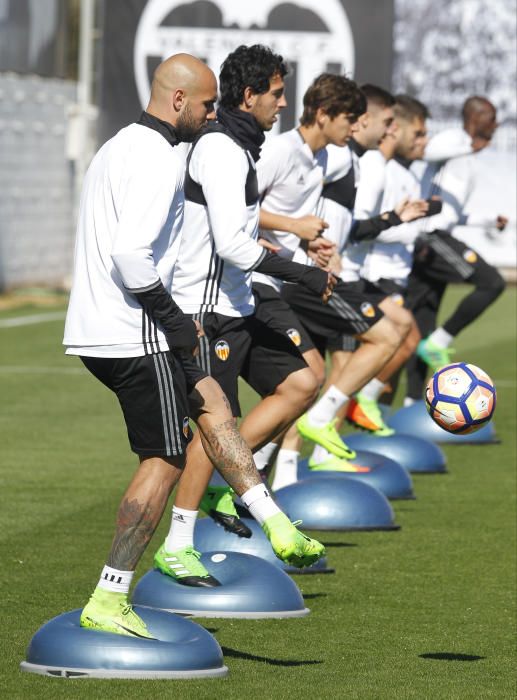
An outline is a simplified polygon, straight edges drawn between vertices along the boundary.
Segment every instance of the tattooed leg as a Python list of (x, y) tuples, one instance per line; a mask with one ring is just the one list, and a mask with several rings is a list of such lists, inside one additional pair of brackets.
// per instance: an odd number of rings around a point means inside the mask
[(150, 458), (141, 458), (140, 465), (124, 495), (117, 514), (116, 530), (107, 562), (108, 566), (125, 571), (134, 571), (160, 520), (171, 492), (181, 475), (180, 460), (170, 461), (156, 457)]
[(188, 448), (186, 465), (175, 496), (175, 506), (189, 510), (197, 510), (210, 480), (214, 465), (239, 496), (248, 489), (262, 482), (254, 463), (250, 450), (240, 435), (228, 401), (220, 386), (212, 378), (208, 377), (197, 383), (195, 391), (191, 397), (191, 412), (196, 421), (199, 429)]

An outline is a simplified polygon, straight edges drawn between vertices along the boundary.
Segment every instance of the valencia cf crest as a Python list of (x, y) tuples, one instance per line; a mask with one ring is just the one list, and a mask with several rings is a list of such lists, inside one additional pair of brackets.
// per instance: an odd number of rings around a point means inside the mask
[(399, 306), (403, 306), (404, 304), (404, 299), (401, 293), (394, 293), (390, 295), (390, 299), (397, 305)]
[(471, 264), (475, 263), (477, 261), (478, 257), (475, 251), (474, 251), (470, 249), (466, 249), (463, 253), (463, 257), (465, 261)]
[(183, 423), (182, 430), (184, 435), (187, 440), (190, 436), (190, 432), (189, 417), (187, 416), (183, 418)]
[(228, 342), (222, 339), (217, 341), (215, 345), (215, 353), (218, 358), (222, 361), (226, 361), (229, 357), (230, 352), (230, 348)]
[(373, 318), (375, 315), (375, 310), (371, 303), (367, 302), (363, 302), (361, 305), (360, 309), (363, 315), (369, 318)]
[(295, 328), (291, 328), (286, 331), (286, 332), (288, 336), (293, 343), (297, 347), (301, 345), (301, 337), (299, 331)]

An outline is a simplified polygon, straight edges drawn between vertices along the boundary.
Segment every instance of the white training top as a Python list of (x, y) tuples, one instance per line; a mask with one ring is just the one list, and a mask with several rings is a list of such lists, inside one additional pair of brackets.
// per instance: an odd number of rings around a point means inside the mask
[[(471, 138), (463, 129), (450, 129), (438, 134), (430, 140), (425, 153), (425, 159), (430, 162), (424, 167), (421, 177), (421, 190), (423, 199), (436, 195), (442, 199), (442, 212), (425, 220), (421, 227), (423, 231), (443, 230), (451, 232), (455, 226), (468, 224), (474, 226), (489, 227), (494, 224), (495, 217), (489, 217), (466, 215), (464, 209), (474, 189), (477, 179), (481, 173), (480, 160), (472, 150)], [(414, 169), (418, 174), (418, 165), (415, 163)]]
[[(330, 240), (335, 244), (338, 254), (343, 250), (347, 242), (352, 222), (352, 211), (333, 199), (325, 196), (325, 189), (323, 191), (321, 200), (322, 204), (318, 212), (328, 225), (323, 234), (326, 239)], [(354, 171), (354, 189), (357, 185), (359, 168), (358, 167), (358, 159), (348, 146), (340, 147), (333, 145), (329, 145), (325, 148), (327, 159), (325, 164), (324, 185), (337, 182), (348, 175), (352, 168)]]
[[(296, 218), (311, 214), (319, 214), (318, 208), (323, 182), (326, 157), (325, 148), (314, 154), (296, 128), (282, 134), (270, 137), (263, 146), (260, 159), (257, 164), (258, 185), (263, 209), (272, 213)], [(308, 265), (312, 264), (311, 260), (299, 246), (301, 240), (294, 234), (282, 231), (260, 229), (260, 236), (280, 247), (278, 255)], [(260, 273), (253, 272), (253, 281), (267, 284), (281, 290), (282, 281)]]
[(97, 152), (85, 176), (78, 219), (73, 282), (65, 326), (64, 341), (67, 354), (106, 357), (132, 357), (169, 349), (163, 332), (146, 314), (136, 299), (128, 290), (144, 290), (155, 285), (159, 278), (168, 289), (176, 254), (179, 227), (183, 216), (183, 184), (184, 160), (176, 147), (172, 147), (160, 133), (144, 125), (132, 124), (120, 131)]
[[(385, 210), (381, 207), (384, 194), (386, 176), (385, 171), (387, 162), (383, 155), (378, 149), (366, 151), (358, 160), (358, 171), (359, 175), (357, 184), (354, 211), (354, 220), (362, 220), (369, 219), (380, 214)], [(349, 243), (343, 252), (341, 263), (342, 267), (341, 278), (345, 281), (359, 281), (365, 259), (372, 245), (372, 241), (360, 241), (355, 243)]]
[[(412, 266), (414, 243), (421, 229), (421, 221), (406, 222), (385, 230), (373, 241), (364, 261), (360, 276), (374, 282), (384, 278), (394, 280), (399, 284), (405, 286)], [(420, 195), (420, 183), (414, 172), (400, 163), (396, 159), (392, 159), (385, 165), (385, 187), (381, 205), (381, 212), (393, 210), (404, 198), (417, 199)]]
[(265, 254), (264, 248), (257, 243), (258, 233), (259, 201), (247, 207), (245, 199), (245, 186), (249, 168), (254, 166), (252, 157), (225, 133), (215, 132), (202, 136), (193, 148), (189, 168), (190, 177), (202, 187), (206, 205), (186, 200), (181, 242), (172, 280), (171, 294), (184, 312), (194, 314), (206, 311), (212, 311), (228, 316), (245, 316), (254, 312), (254, 301), (251, 286), (251, 269)]

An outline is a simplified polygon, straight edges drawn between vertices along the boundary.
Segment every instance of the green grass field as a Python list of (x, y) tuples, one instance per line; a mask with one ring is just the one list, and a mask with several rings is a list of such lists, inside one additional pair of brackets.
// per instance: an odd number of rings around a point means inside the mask
[[(496, 380), (499, 401), (495, 420), (501, 445), (447, 447), (448, 475), (414, 476), (417, 500), (394, 503), (399, 532), (322, 533), (335, 575), (296, 576), (312, 615), (302, 619), (261, 621), (201, 620), (221, 643), (230, 673), (227, 679), (199, 681), (67, 681), (21, 673), (18, 668), (30, 637), (45, 621), (66, 610), (82, 606), (96, 582), (111, 540), (115, 510), (136, 462), (127, 445), (123, 421), (114, 397), (61, 351), (62, 320), (16, 327), (1, 327), (3, 319), (57, 310), (27, 308), (0, 312), (1, 470), (2, 507), (0, 513), (2, 625), (1, 694), (5, 699), (22, 698), (255, 698), (474, 699), (515, 697), (515, 586), (516, 518), (515, 497), (516, 289), (510, 289), (475, 327), (468, 329), (457, 342), (458, 356), (484, 368)], [(169, 512), (137, 571), (141, 575), (150, 567), (153, 553), (169, 524)], [(446, 308), (463, 292), (457, 287), (447, 297)]]

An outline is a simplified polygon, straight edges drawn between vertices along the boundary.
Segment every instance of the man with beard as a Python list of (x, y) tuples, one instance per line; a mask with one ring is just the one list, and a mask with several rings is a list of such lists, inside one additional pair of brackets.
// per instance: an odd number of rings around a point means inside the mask
[[(265, 131), (271, 129), (285, 102), (283, 80), (286, 70), (283, 59), (264, 46), (239, 47), (224, 60), (220, 76), (220, 105), (217, 113), (218, 123), (206, 129), (195, 142), (187, 160), (185, 180), (185, 216), (181, 243), (172, 281), (172, 294), (185, 313), (202, 325), (205, 334), (200, 343), (199, 365), (219, 382), (228, 398), (233, 418), (225, 428), (235, 430), (236, 419), (240, 414), (237, 378), (243, 377), (264, 399), (242, 421), (240, 432), (252, 450), (258, 449), (294, 421), (313, 400), (318, 390), (317, 380), (291, 341), (279, 332), (271, 321), (270, 308), (252, 293), (251, 284), (252, 270), (308, 286), (320, 299), (327, 300), (333, 288), (333, 276), (317, 268), (296, 263), (269, 252), (258, 243), (259, 200), (255, 164), (259, 157)], [(187, 585), (216, 585), (199, 561), (199, 553), (193, 549), (193, 533), (199, 506), (215, 465), (223, 473), (226, 454), (213, 455), (207, 441), (196, 435), (188, 450), (186, 467), (176, 495), (170, 532), (155, 557), (155, 565), (164, 573)], [(256, 485), (249, 489), (230, 483), (269, 538), (277, 556), (298, 566), (308, 565), (321, 556), (324, 550), (319, 543), (304, 536), (278, 508), (259, 477)], [(235, 520), (225, 522), (237, 535), (249, 536)]]

